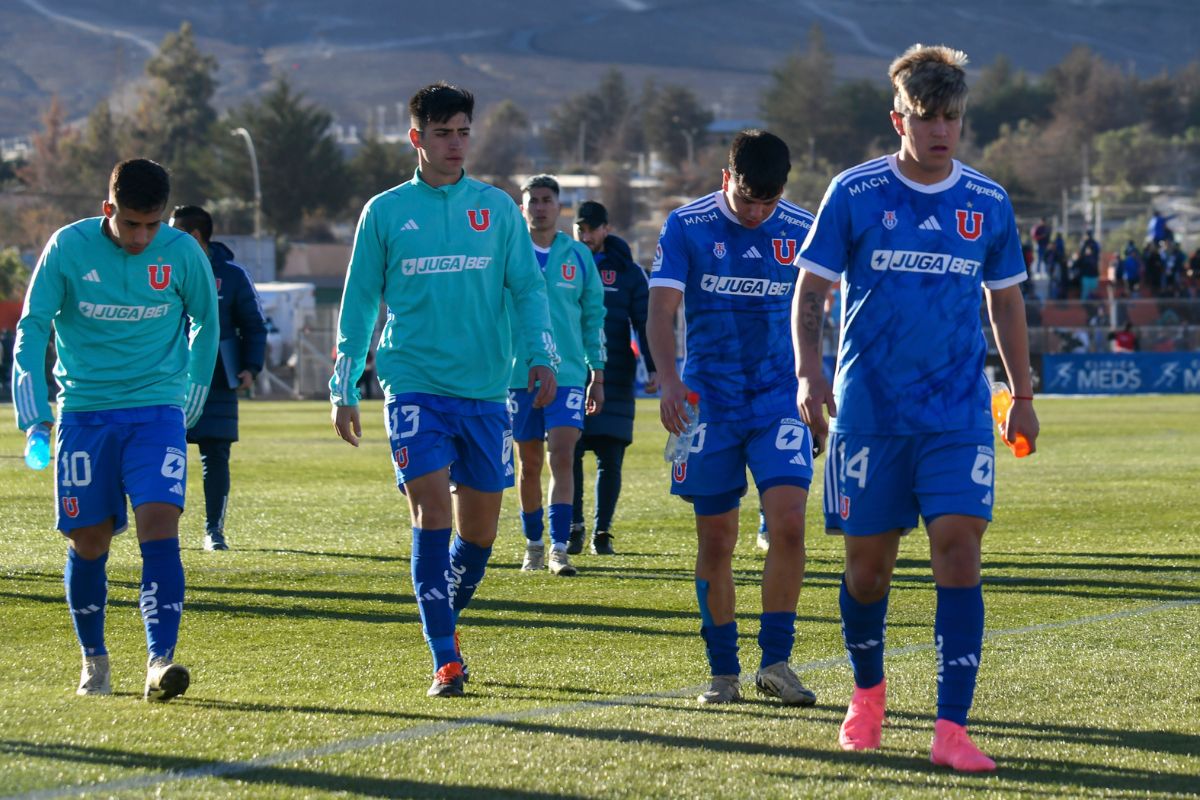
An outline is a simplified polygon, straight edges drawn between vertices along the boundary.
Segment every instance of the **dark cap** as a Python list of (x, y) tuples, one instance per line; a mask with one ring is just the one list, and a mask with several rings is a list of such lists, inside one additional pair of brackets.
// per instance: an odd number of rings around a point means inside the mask
[(606, 209), (601, 203), (594, 201), (586, 201), (580, 204), (575, 220), (577, 224), (582, 223), (593, 229), (608, 224), (608, 217)]

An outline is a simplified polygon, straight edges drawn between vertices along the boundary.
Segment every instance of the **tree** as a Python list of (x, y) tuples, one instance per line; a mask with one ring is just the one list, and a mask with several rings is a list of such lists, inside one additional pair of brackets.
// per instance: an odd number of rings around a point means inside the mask
[(415, 168), (415, 153), (408, 142), (386, 142), (374, 137), (368, 137), (349, 162), (349, 170), (352, 177), (354, 196), (350, 204), (352, 208), (362, 206), (372, 197), (407, 180)]
[(21, 300), (25, 294), (30, 276), (30, 271), (27, 265), (22, 261), (19, 251), (15, 246), (0, 250), (0, 301)]
[(68, 145), (75, 135), (66, 126), (64, 109), (58, 96), (54, 95), (42, 116), (43, 130), (32, 136), (32, 154), (28, 163), (18, 169), (18, 178), (32, 192), (43, 196), (47, 202), (55, 203), (69, 202), (79, 194), (80, 188), (66, 165), (65, 153)]
[(543, 135), (545, 147), (563, 163), (584, 167), (609, 157), (623, 157), (634, 145), (635, 131), (629, 94), (623, 74), (615, 69), (606, 73), (595, 90), (580, 93), (572, 96), (551, 112), (551, 119)]
[(697, 151), (704, 145), (707, 129), (713, 118), (712, 113), (701, 105), (700, 101), (691, 90), (681, 86), (667, 86), (660, 90), (650, 85), (651, 97), (650, 103), (643, 94), (643, 129), (647, 146), (658, 153), (662, 159), (677, 169), (684, 163), (694, 163)]
[[(224, 128), (244, 127), (251, 133), (259, 162), (264, 220), (270, 229), (281, 234), (291, 235), (301, 231), (306, 214), (338, 215), (346, 210), (350, 187), (343, 157), (330, 131), (332, 118), (328, 111), (308, 102), (301, 93), (294, 92), (286, 78), (280, 77), (258, 103), (248, 103), (229, 115)], [(253, 196), (252, 173), (246, 146), (240, 138), (225, 135), (215, 138), (222, 159), (217, 172), (225, 194), (245, 198)]]
[(80, 213), (94, 212), (99, 199), (106, 191), (108, 180), (113, 166), (121, 160), (123, 151), (128, 151), (128, 144), (122, 146), (116, 123), (107, 98), (98, 103), (89, 116), (81, 134), (67, 141), (63, 148), (63, 157), (68, 168), (85, 194), (89, 193), (93, 196), (85, 200), (91, 208)]
[(494, 107), (481, 127), (481, 133), (473, 147), (468, 163), (471, 172), (485, 178), (512, 194), (518, 189), (511, 179), (525, 164), (525, 148), (530, 129), (529, 119), (514, 102), (506, 99)]
[(1129, 126), (1140, 121), (1141, 111), (1137, 96), (1136, 79), (1125, 75), (1116, 67), (1106, 62), (1085, 46), (1077, 46), (1062, 61), (1047, 71), (1044, 81), (1053, 92), (1054, 119), (1070, 125), (1087, 137), (1106, 131)]
[(173, 201), (177, 204), (203, 203), (210, 194), (211, 162), (209, 158), (209, 145), (213, 138), (212, 128), (218, 116), (211, 103), (216, 87), (217, 59), (198, 50), (190, 22), (184, 22), (177, 33), (168, 34), (156, 54), (147, 61), (145, 71), (150, 80), (133, 118), (133, 139), (140, 154), (160, 162), (171, 171)]
[(821, 28), (815, 24), (809, 31), (808, 46), (805, 51), (791, 54), (771, 71), (771, 82), (763, 94), (761, 105), (761, 113), (771, 131), (785, 140), (793, 151), (823, 153), (830, 130), (830, 89), (834, 81), (832, 53), (827, 48)]
[(1002, 55), (982, 70), (980, 78), (972, 88), (966, 116), (968, 127), (977, 146), (985, 147), (998, 137), (1002, 124), (1016, 125), (1022, 120), (1041, 122), (1050, 118), (1054, 92), (1047, 86), (1031, 81), (1023, 71), (1014, 71), (1007, 57)]

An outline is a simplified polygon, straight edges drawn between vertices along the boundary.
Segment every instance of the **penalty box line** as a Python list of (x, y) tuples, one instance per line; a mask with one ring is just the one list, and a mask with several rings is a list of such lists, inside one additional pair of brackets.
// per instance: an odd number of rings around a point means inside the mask
[[(300, 761), (320, 758), (444, 734), (466, 727), (497, 725), (605, 708), (641, 704), (651, 700), (672, 699), (690, 696), (708, 687), (704, 685), (665, 691), (528, 709), (503, 714), (485, 715), (418, 725), (400, 730), (341, 740), (314, 747), (297, 749), (243, 761), (223, 762), (181, 770), (169, 770), (132, 778), (82, 785), (44, 789), (7, 797), (0, 800), (40, 800), (103, 793), (107, 794), (158, 787), (179, 781), (229, 777)], [(1056, 630), (1109, 621), (1139, 617), (1164, 611), (1200, 605), (1200, 597), (1133, 609), (1060, 621), (985, 632), (985, 640)], [(841, 656), (811, 661), (793, 667), (797, 673), (831, 668), (848, 663), (847, 656)], [(933, 650), (933, 643), (920, 643), (886, 650), (884, 655), (892, 657)], [(743, 681), (753, 680), (754, 672), (741, 675)]]

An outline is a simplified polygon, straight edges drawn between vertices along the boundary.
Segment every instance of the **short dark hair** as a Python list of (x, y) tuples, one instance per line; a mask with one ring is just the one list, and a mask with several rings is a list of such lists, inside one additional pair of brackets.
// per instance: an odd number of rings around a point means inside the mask
[(555, 178), (548, 174), (539, 174), (529, 178), (521, 185), (521, 194), (529, 193), (533, 188), (546, 188), (552, 190), (556, 197), (560, 196), (560, 188), (559, 184)]
[(119, 162), (112, 170), (109, 181), (109, 197), (121, 208), (141, 212), (150, 212), (164, 209), (170, 194), (170, 183), (167, 170), (156, 162), (142, 158), (135, 158)]
[(751, 197), (758, 199), (774, 198), (782, 193), (790, 171), (790, 152), (786, 143), (776, 135), (757, 129), (746, 129), (736, 135), (730, 147), (728, 169), (730, 173)]
[(194, 205), (176, 206), (172, 212), (171, 217), (175, 227), (187, 233), (198, 232), (206, 244), (211, 241), (213, 230), (213, 221), (211, 215), (204, 208)]
[(471, 92), (445, 82), (437, 82), (421, 89), (410, 99), (409, 110), (413, 127), (420, 131), (430, 123), (445, 122), (460, 112), (465, 114), (470, 121), (473, 117), (474, 97)]

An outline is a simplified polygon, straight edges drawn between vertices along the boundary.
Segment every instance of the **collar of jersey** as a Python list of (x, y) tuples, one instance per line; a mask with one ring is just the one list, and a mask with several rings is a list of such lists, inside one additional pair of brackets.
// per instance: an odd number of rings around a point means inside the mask
[(413, 182), (418, 185), (430, 191), (437, 192), (446, 195), (452, 195), (462, 190), (467, 184), (465, 168), (463, 169), (459, 179), (456, 182), (438, 187), (433, 187), (422, 178), (419, 167), (414, 170)]
[[(719, 190), (715, 192), (717, 207), (727, 219), (737, 225), (744, 227), (729, 207), (723, 190)], [(770, 216), (762, 220), (759, 227), (772, 219), (778, 210), (778, 204)]]
[(907, 186), (919, 192), (930, 194), (941, 192), (950, 189), (960, 180), (962, 167), (961, 163), (956, 159), (952, 160), (952, 169), (950, 175), (945, 179), (935, 184), (928, 185), (915, 182), (903, 176), (898, 167), (896, 154), (889, 154), (887, 158), (888, 165), (898, 179)]

